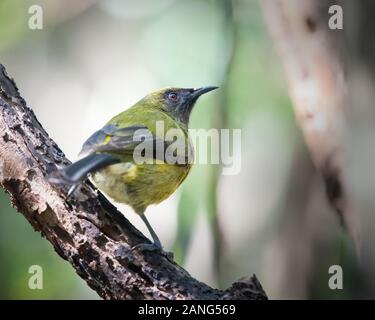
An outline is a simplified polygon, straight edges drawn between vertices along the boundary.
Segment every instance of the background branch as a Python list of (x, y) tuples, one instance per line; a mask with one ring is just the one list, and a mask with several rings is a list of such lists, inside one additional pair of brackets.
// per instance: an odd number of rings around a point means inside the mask
[(224, 291), (212, 288), (193, 278), (182, 268), (162, 254), (151, 252), (145, 254), (129, 250), (134, 245), (149, 241), (110, 203), (87, 181), (67, 203), (65, 199), (66, 190), (53, 187), (46, 179), (47, 175), (58, 167), (70, 164), (56, 144), (48, 135), (36, 118), (33, 112), (21, 97), (15, 84), (7, 75), (4, 67), (0, 64), (0, 183), (11, 196), (12, 203), (27, 219), (53, 246), (56, 252), (73, 266), (80, 277), (103, 298), (110, 299), (267, 299), (265, 294), (255, 275), (240, 280)]

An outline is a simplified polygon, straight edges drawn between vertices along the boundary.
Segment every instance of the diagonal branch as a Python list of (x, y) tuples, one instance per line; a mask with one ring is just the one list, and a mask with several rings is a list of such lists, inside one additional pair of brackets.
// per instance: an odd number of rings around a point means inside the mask
[(15, 84), (7, 75), (4, 67), (0, 63), (0, 183), (10, 195), (13, 204), (27, 219), (53, 246), (56, 252), (73, 266), (80, 277), (103, 298), (108, 299), (263, 299), (267, 298), (255, 275), (240, 280), (224, 291), (212, 288), (190, 276), (188, 272), (160, 253), (152, 252), (143, 253), (129, 250), (134, 245), (149, 241), (110, 203), (88, 182), (84, 183), (69, 201), (64, 200), (66, 190), (58, 189), (51, 185), (45, 177), (56, 168), (70, 163), (56, 144), (48, 135), (21, 97)]

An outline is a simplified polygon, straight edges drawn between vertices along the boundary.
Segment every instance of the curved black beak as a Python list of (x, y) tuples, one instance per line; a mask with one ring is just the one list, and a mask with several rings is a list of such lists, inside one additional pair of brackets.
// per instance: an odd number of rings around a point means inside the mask
[(184, 97), (181, 104), (174, 110), (177, 114), (178, 118), (184, 122), (184, 123), (188, 124), (190, 114), (195, 103), (200, 96), (206, 93), (216, 89), (219, 87), (215, 86), (206, 86), (208, 87), (203, 87), (195, 89), (184, 89)]
[(206, 86), (208, 87), (203, 87), (195, 89), (193, 89), (195, 90), (191, 93), (190, 98), (195, 99), (202, 95), (218, 88), (217, 86)]

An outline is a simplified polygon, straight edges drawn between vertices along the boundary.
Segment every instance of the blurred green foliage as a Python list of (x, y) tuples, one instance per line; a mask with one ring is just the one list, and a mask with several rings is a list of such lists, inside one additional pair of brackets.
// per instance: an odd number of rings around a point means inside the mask
[[(0, 272), (0, 299), (51, 299), (94, 299), (98, 296), (77, 276), (69, 263), (63, 260), (55, 253), (51, 244), (41, 237), (40, 233), (35, 232), (23, 216), (10, 206), (9, 196), (0, 190), (0, 224), (1, 228), (0, 237), (0, 259), (1, 263)], [(34, 289), (30, 289), (28, 285), (31, 275), (28, 269), (33, 265), (38, 265), (42, 267), (43, 271), (43, 290)]]
[(28, 7), (26, 1), (20, 1), (4, 0), (0, 2), (0, 52), (16, 44), (26, 34), (27, 30), (27, 21), (28, 17), (27, 13)]

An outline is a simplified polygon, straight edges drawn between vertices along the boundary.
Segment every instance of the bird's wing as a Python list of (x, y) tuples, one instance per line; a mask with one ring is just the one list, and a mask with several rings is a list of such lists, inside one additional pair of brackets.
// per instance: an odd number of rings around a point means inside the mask
[(144, 147), (149, 147), (153, 154), (150, 157), (164, 160), (164, 154), (158, 156), (155, 152), (157, 144), (161, 144), (164, 148), (164, 140), (155, 137), (147, 127), (139, 125), (135, 125), (123, 128), (120, 128), (113, 124), (108, 124), (93, 134), (92, 134), (83, 145), (80, 155), (87, 155), (98, 152), (113, 152), (121, 154), (127, 154), (131, 155), (139, 144), (142, 143)]

